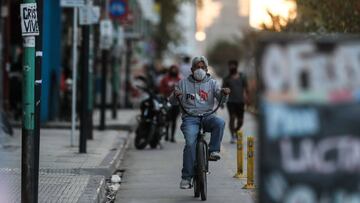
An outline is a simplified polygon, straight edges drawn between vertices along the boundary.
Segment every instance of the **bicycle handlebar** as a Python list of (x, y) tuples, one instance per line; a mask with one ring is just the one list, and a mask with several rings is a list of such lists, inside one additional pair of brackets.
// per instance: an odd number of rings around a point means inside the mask
[(221, 97), (219, 102), (218, 103), (217, 107), (210, 112), (208, 113), (200, 114), (196, 114), (198, 115), (189, 112), (186, 110), (185, 109), (179, 97), (180, 95), (176, 97), (182, 110), (187, 114), (191, 116), (198, 117), (205, 117), (214, 113), (219, 109), (222, 103), (223, 99), (224, 96), (221, 93)]

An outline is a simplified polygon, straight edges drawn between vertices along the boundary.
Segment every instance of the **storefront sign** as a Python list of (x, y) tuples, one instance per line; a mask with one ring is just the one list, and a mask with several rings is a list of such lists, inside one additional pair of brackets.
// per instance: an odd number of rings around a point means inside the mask
[(60, 2), (62, 7), (81, 7), (85, 5), (85, 0), (61, 0), (61, 2)]
[(257, 58), (257, 65), (261, 84), (261, 98), (259, 102), (260, 114), (260, 147), (259, 159), (260, 179), (259, 202), (276, 203), (327, 203), (360, 202), (360, 127), (359, 123), (360, 117), (360, 39), (345, 37), (317, 39), (307, 39), (284, 36), (280, 38), (267, 38), (261, 41)]

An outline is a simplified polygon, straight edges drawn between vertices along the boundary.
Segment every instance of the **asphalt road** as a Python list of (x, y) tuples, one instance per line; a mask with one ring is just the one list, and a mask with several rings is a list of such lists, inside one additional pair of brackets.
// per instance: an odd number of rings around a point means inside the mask
[[(163, 148), (154, 150), (149, 149), (138, 151), (132, 147), (127, 154), (123, 167), (125, 171), (123, 178), (123, 182), (117, 195), (116, 203), (157, 203), (198, 202), (202, 200), (193, 197), (193, 190), (179, 190), (180, 174), (182, 163), (182, 151), (184, 144), (184, 140), (181, 131), (177, 130), (177, 143), (163, 143)], [(232, 178), (236, 170), (236, 145), (229, 143), (230, 138), (228, 130), (226, 127), (222, 147), (222, 159), (217, 162), (210, 162), (210, 175), (208, 175), (208, 198), (207, 202), (214, 203), (240, 203), (250, 203), (255, 202), (255, 191), (242, 189), (246, 181), (245, 179), (240, 180)], [(246, 136), (255, 135), (256, 126), (252, 115), (246, 114), (245, 118), (244, 131)], [(226, 111), (222, 110), (218, 114), (226, 119), (227, 117)]]

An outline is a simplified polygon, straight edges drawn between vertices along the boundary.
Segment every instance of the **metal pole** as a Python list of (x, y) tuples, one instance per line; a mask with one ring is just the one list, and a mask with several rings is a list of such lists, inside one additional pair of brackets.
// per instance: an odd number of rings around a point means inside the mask
[(93, 91), (94, 75), (93, 71), (94, 67), (94, 33), (93, 26), (91, 26), (90, 29), (90, 33), (89, 38), (90, 36), (89, 47), (89, 67), (88, 71), (89, 76), (88, 89), (88, 105), (87, 103), (88, 109), (88, 113), (87, 117), (88, 121), (87, 120), (88, 126), (87, 140), (88, 139), (93, 140), (93, 98), (94, 96)]
[(132, 51), (131, 44), (131, 39), (126, 39), (126, 47), (127, 45), (126, 52), (126, 61), (125, 84), (126, 85), (125, 90), (125, 107), (127, 108), (131, 108), (129, 92), (130, 90), (130, 67)]
[(105, 126), (106, 106), (106, 79), (108, 56), (108, 50), (104, 50), (106, 49), (102, 50), (102, 72), (101, 97), (101, 106), (100, 119), (100, 123), (99, 130), (105, 130), (106, 127)]
[(113, 55), (112, 58), (112, 118), (115, 119), (117, 118), (117, 106), (119, 87), (118, 89), (119, 73), (118, 60), (117, 56)]
[(235, 175), (234, 174), (234, 178), (239, 178), (239, 179), (247, 177), (244, 175), (243, 168), (243, 132), (239, 130), (238, 132), (237, 130), (237, 171)]
[(71, 131), (70, 144), (73, 148), (74, 144), (74, 137), (76, 121), (76, 96), (77, 72), (77, 43), (78, 37), (77, 39), (78, 31), (77, 25), (78, 17), (78, 9), (74, 7), (73, 24), (73, 67), (72, 94), (72, 122)]
[(39, 167), (40, 145), (40, 110), (41, 94), (42, 80), (41, 76), (42, 64), (42, 58), (43, 54), (42, 49), (42, 38), (43, 6), (43, 0), (37, 0), (37, 12), (39, 28), (39, 34), (36, 38), (36, 43), (35, 74), (35, 138), (34, 146), (35, 150), (34, 158), (35, 156), (35, 161), (34, 172), (35, 170), (34, 179), (35, 179), (34, 184), (34, 198), (35, 202), (38, 202), (38, 197), (39, 175)]
[(254, 182), (255, 174), (255, 166), (254, 155), (255, 151), (254, 142), (254, 137), (251, 136), (247, 138), (247, 182), (243, 189), (255, 189), (255, 180)]
[[(24, 0), (20, 7), (22, 30), (24, 52), (23, 55), (23, 101), (22, 106), (23, 111), (22, 134), (22, 159), (21, 168), (22, 166), (21, 175), (21, 202), (26, 203), (36, 202), (34, 185), (35, 179), (35, 158), (34, 160), (35, 148), (35, 98), (35, 39), (36, 31), (38, 31), (37, 16), (32, 15), (32, 17), (26, 14), (36, 12), (36, 4), (35, 0)], [(27, 28), (22, 25), (27, 25)]]
[(10, 7), (10, 0), (4, 0), (4, 7), (5, 7), (7, 11), (7, 15), (4, 19), (3, 29), (4, 33), (3, 40), (4, 44), (3, 48), (4, 52), (3, 58), (4, 62), (3, 81), (2, 84), (4, 88), (3, 97), (5, 106), (9, 106), (9, 81), (10, 61), (10, 52), (11, 30), (11, 25), (10, 21), (11, 21), (9, 13)]
[[(3, 83), (3, 73), (4, 69), (3, 56), (3, 25), (2, 8), (2, 0), (0, 0), (0, 84), (4, 84)], [(2, 110), (4, 106), (3, 105), (3, 90), (4, 86), (2, 85), (1, 85), (0, 90), (0, 110)]]
[(86, 153), (86, 146), (88, 127), (89, 129), (87, 115), (88, 117), (88, 99), (89, 69), (89, 37), (90, 39), (89, 33), (90, 35), (89, 25), (83, 25), (82, 28), (82, 54), (81, 61), (82, 59), (81, 66), (81, 101), (80, 124), (80, 136), (79, 153)]

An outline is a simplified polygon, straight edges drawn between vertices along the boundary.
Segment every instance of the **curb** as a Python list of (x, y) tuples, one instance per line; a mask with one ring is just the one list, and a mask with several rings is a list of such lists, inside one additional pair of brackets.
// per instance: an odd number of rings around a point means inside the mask
[(78, 201), (78, 203), (92, 203), (90, 202), (97, 203), (102, 203), (105, 198), (106, 195), (105, 178), (104, 176), (92, 176), (89, 181), (85, 189), (85, 190), (80, 197)]
[[(41, 126), (42, 129), (71, 129), (71, 123), (67, 122), (60, 122), (56, 123), (49, 123), (42, 125)], [(132, 126), (134, 125), (124, 124), (107, 124), (106, 126), (106, 130), (119, 130), (132, 131), (134, 127)], [(21, 122), (19, 122), (11, 121), (10, 124), (13, 128), (20, 128), (22, 127)], [(94, 125), (93, 127), (94, 129), (98, 129), (99, 127), (99, 125)], [(79, 124), (78, 122), (75, 126), (76, 129), (79, 129)]]
[[(106, 157), (105, 157), (103, 162), (106, 166), (89, 169), (80, 169), (84, 172), (88, 174), (94, 174), (95, 176), (90, 180), (78, 202), (81, 203), (101, 203), (105, 201), (106, 195), (106, 185), (105, 178), (110, 176), (118, 170), (124, 159), (124, 157), (129, 147), (131, 142), (130, 140), (132, 131), (129, 131), (121, 146), (117, 148), (119, 150), (110, 151)], [(108, 159), (112, 159), (107, 164), (106, 163)], [(113, 145), (117, 145), (120, 143), (118, 142)]]

